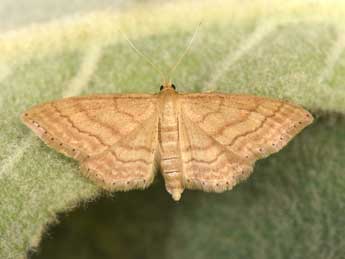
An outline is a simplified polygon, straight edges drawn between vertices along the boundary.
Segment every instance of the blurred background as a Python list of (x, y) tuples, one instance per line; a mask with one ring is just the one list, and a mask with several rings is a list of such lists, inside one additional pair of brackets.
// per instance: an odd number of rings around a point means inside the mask
[(84, 13), (102, 9), (114, 9), (112, 10), (123, 8), (135, 2), (140, 2), (142, 1), (103, 0), (84, 0), (86, 1), (78, 0), (74, 0), (70, 1), (64, 0), (59, 1), (55, 0), (43, 1), (45, 0), (28, 0), (30, 1), (22, 0), (16, 1), (2, 0), (0, 6), (1, 30), (4, 31), (27, 26), (33, 23), (44, 22), (69, 16), (78, 13)]
[[(256, 258), (297, 258), (342, 259), (345, 253), (345, 191), (345, 119), (345, 33), (344, 29), (345, 5), (343, 1), (279, 1), (267, 0), (239, 1), (233, 0), (175, 1), (45, 0), (0, 0), (0, 258), (64, 259), (125, 258)], [(137, 47), (152, 59), (164, 70), (171, 66), (184, 49), (200, 21), (202, 25), (189, 54), (177, 69), (173, 78), (178, 91), (185, 92), (220, 91), (230, 93), (246, 93), (284, 99), (301, 105), (313, 113), (316, 120), (280, 152), (256, 163), (253, 174), (231, 191), (217, 194), (186, 190), (179, 204), (174, 202), (166, 191), (160, 175), (148, 190), (122, 193), (105, 193), (80, 175), (77, 163), (48, 148), (19, 121), (19, 116), (25, 109), (42, 102), (70, 96), (98, 93), (156, 93), (162, 83), (158, 74), (139, 56), (130, 47), (119, 30), (124, 31)]]

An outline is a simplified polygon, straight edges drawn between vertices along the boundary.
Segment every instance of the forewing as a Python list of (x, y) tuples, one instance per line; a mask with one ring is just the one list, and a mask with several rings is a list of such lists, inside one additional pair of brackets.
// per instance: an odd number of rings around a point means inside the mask
[(97, 95), (81, 97), (73, 97), (50, 102), (36, 106), (26, 111), (22, 116), (22, 121), (30, 128), (47, 144), (58, 151), (66, 155), (79, 160), (101, 153), (108, 149), (125, 137), (130, 135), (133, 131), (141, 127), (143, 123), (154, 117), (157, 106), (157, 99), (156, 95), (141, 94), (132, 94), (120, 95)]
[(282, 101), (259, 97), (242, 95), (233, 95), (204, 93), (206, 94), (180, 94), (180, 101), (182, 122), (180, 126), (181, 130), (181, 149), (183, 168), (184, 183), (187, 188), (195, 188), (207, 191), (221, 191), (232, 188), (236, 183), (248, 177), (256, 160), (267, 156), (272, 153), (276, 152), (286, 145), (290, 140), (313, 120), (312, 115), (300, 107)]
[(158, 135), (157, 131), (158, 127), (157, 116), (153, 116), (145, 121), (140, 128), (137, 128), (128, 135), (123, 138), (110, 148), (99, 154), (84, 160), (81, 164), (82, 170), (85, 175), (105, 188), (109, 190), (125, 191), (132, 189), (141, 189), (146, 187), (153, 181), (156, 170), (157, 162), (155, 158), (158, 142)]
[(292, 138), (313, 121), (312, 115), (302, 108), (284, 101), (261, 97), (245, 95), (237, 95), (210, 93), (202, 94), (182, 94), (180, 97), (181, 113), (208, 136), (233, 153), (252, 164), (257, 160), (278, 151), (289, 142)]

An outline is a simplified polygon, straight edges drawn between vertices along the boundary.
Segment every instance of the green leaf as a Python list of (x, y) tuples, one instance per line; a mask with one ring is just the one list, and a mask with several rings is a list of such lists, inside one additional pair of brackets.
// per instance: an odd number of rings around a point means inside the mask
[(69, 211), (86, 201), (101, 197), (102, 191), (79, 174), (77, 163), (48, 148), (20, 123), (19, 114), (29, 107), (42, 102), (67, 96), (95, 93), (134, 92), (156, 92), (161, 84), (159, 76), (128, 45), (119, 31), (119, 27), (128, 34), (138, 48), (151, 57), (163, 70), (173, 64), (184, 49), (187, 42), (200, 20), (203, 24), (191, 51), (174, 74), (174, 82), (179, 91), (202, 91), (211, 90), (248, 93), (286, 99), (304, 106), (316, 115), (317, 120), (280, 153), (257, 163), (254, 173), (249, 179), (230, 192), (215, 194), (186, 191), (180, 203), (176, 205), (164, 190), (162, 181), (157, 180), (149, 190), (112, 194), (114, 198), (103, 198), (96, 203), (89, 203), (89, 209), (79, 208), (63, 218), (63, 225), (57, 227), (54, 239), (44, 241), (37, 258), (162, 258), (317, 258), (340, 258), (345, 252), (342, 237), (345, 233), (343, 216), (345, 179), (344, 170), (345, 135), (344, 131), (345, 93), (344, 88), (345, 72), (344, 4), (289, 1), (285, 3), (272, 2), (268, 9), (258, 1), (249, 3), (205, 1), (201, 3), (179, 2), (173, 4), (134, 4), (123, 13), (96, 12), (69, 19), (55, 21), (3, 34), (0, 38), (0, 128), (0, 258), (25, 258), (28, 251), (37, 248), (47, 224), (57, 221), (57, 213)]

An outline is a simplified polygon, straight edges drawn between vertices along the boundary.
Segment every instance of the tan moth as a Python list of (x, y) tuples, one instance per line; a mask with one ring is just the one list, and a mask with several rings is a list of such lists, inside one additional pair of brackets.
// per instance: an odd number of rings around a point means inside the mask
[[(174, 200), (178, 201), (184, 189), (197, 189), (209, 192), (220, 192), (231, 189), (239, 182), (247, 178), (252, 171), (255, 161), (278, 151), (288, 143), (292, 138), (313, 121), (312, 115), (301, 107), (284, 101), (255, 96), (217, 93), (178, 93), (171, 81), (164, 80), (159, 93), (153, 94), (119, 94), (97, 95), (67, 98), (38, 105), (26, 111), (22, 116), (22, 121), (48, 145), (58, 151), (79, 161), (82, 173), (100, 186), (111, 191), (125, 191), (133, 189), (144, 189), (152, 183), (157, 172), (162, 172), (166, 188)], [(195, 35), (195, 32), (189, 46), (173, 68), (173, 71), (190, 47)], [(131, 42), (132, 47), (137, 51)]]

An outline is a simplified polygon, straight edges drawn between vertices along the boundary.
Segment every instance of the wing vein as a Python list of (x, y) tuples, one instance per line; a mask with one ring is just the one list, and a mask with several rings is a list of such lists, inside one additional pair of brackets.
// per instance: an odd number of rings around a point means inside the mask
[(271, 115), (269, 115), (265, 116), (263, 120), (262, 120), (258, 126), (253, 129), (250, 130), (238, 135), (232, 139), (232, 141), (228, 144), (226, 145), (229, 147), (233, 146), (238, 139), (249, 135), (250, 134), (255, 132), (264, 126), (265, 122), (270, 118), (274, 117), (283, 107), (286, 104), (282, 102), (278, 107), (278, 108), (273, 111)]
[[(194, 146), (193, 149), (202, 149), (207, 148), (207, 149), (213, 146), (213, 145), (218, 144), (222, 146), (224, 145), (221, 143), (212, 136), (202, 129), (199, 125), (194, 122), (187, 116), (188, 121), (195, 127), (199, 129), (201, 131), (207, 136), (211, 138), (214, 142), (209, 145), (203, 147), (203, 148)], [(185, 117), (184, 118), (185, 120)]]
[[(84, 113), (87, 118), (94, 123), (98, 124), (107, 129), (111, 131), (112, 133), (113, 134), (122, 136), (121, 132), (116, 128), (112, 127), (109, 125), (105, 123), (94, 119), (89, 113), (89, 111), (92, 109), (84, 109), (81, 103), (76, 103), (77, 107), (80, 108), (79, 112), (82, 113)], [(93, 109), (91, 110), (95, 110), (97, 109)], [(99, 109), (101, 109), (100, 107)]]
[(110, 149), (110, 153), (115, 157), (116, 161), (118, 161), (123, 164), (130, 163), (141, 162), (147, 165), (149, 165), (152, 163), (140, 158), (136, 159), (130, 159), (126, 160), (119, 158), (119, 157), (116, 153), (115, 151)]
[(51, 103), (51, 106), (55, 109), (59, 116), (66, 119), (69, 124), (70, 124), (72, 128), (76, 129), (79, 133), (87, 135), (94, 138), (101, 144), (109, 148), (110, 146), (103, 141), (97, 136), (91, 133), (84, 130), (79, 129), (68, 116), (64, 115), (57, 107), (54, 103)]
[(132, 121), (138, 124), (139, 124), (141, 123), (137, 120), (136, 120), (134, 115), (128, 112), (121, 110), (117, 102), (117, 99), (115, 98), (113, 99), (116, 110), (118, 110), (118, 112), (119, 112), (126, 115), (131, 118)]

